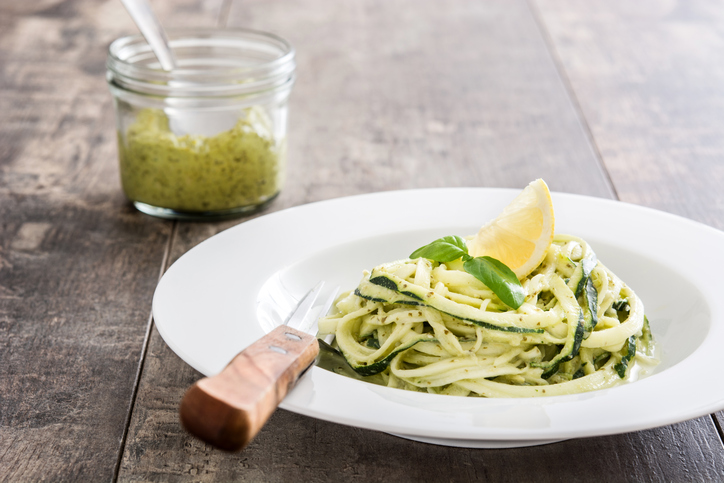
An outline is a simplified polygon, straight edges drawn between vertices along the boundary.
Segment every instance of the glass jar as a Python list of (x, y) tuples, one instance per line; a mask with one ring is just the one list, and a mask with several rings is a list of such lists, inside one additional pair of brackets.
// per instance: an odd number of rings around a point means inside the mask
[(270, 203), (281, 190), (285, 177), (288, 100), (295, 78), (294, 50), (288, 42), (272, 34), (247, 30), (196, 30), (169, 32), (169, 43), (176, 60), (177, 69), (164, 71), (146, 41), (139, 35), (119, 39), (110, 44), (107, 62), (107, 79), (115, 106), (121, 181), (125, 194), (141, 212), (156, 216), (177, 219), (201, 219), (227, 217), (255, 211)]

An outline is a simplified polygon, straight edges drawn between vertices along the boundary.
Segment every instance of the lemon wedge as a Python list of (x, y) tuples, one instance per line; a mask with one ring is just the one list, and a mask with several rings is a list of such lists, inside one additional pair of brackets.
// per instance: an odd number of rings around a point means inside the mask
[(544, 259), (553, 239), (555, 216), (550, 192), (545, 182), (540, 178), (529, 184), (495, 219), (484, 225), (474, 237), (467, 241), (469, 254), (474, 257), (489, 256), (504, 263), (521, 279), (531, 273)]

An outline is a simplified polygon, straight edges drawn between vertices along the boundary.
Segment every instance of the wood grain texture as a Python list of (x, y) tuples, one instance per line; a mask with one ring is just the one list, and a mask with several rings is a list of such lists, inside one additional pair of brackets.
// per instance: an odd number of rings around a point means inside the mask
[[(105, 48), (114, 38), (137, 31), (118, 0), (31, 0), (0, 3), (0, 336), (0, 481), (101, 481), (113, 479), (118, 459), (120, 481), (378, 481), (528, 481), (533, 476), (542, 481), (723, 481), (722, 414), (648, 431), (513, 450), (469, 450), (428, 445), (279, 411), (242, 454), (220, 452), (185, 433), (178, 420), (178, 405), (186, 389), (201, 377), (170, 350), (152, 327), (143, 358), (152, 294), (171, 237), (171, 262), (203, 240), (241, 221), (173, 224), (140, 215), (124, 200), (118, 180), (113, 113), (104, 78)], [(523, 186), (536, 177), (544, 177), (553, 190), (620, 198), (677, 213), (723, 228), (721, 144), (722, 69), (720, 61), (723, 12), (717, 3), (599, 2), (585, 6), (569, 1), (513, 1), (398, 1), (252, 0), (234, 3), (229, 24), (272, 31), (290, 39), (297, 49), (299, 78), (290, 105), (289, 178), (284, 192), (265, 212), (334, 197), (383, 190), (444, 186)], [(153, 0), (154, 9), (169, 28), (213, 25), (222, 0)], [(588, 448), (590, 458), (570, 459)]]
[[(434, 3), (346, 2), (284, 2), (240, 2), (233, 6), (231, 24), (274, 31), (290, 39), (298, 49), (299, 79), (293, 94), (290, 111), (290, 177), (286, 188), (271, 210), (327, 198), (379, 190), (442, 186), (520, 186), (540, 175), (556, 190), (610, 197), (613, 193), (550, 55), (535, 20), (523, 2), (451, 2), (443, 9)], [(375, 432), (328, 423), (279, 410), (248, 448), (238, 455), (223, 454), (181, 432), (173, 411), (186, 386), (200, 376), (173, 355), (154, 331), (119, 477), (121, 481), (165, 480), (312, 481), (374, 481), (384, 477), (396, 481), (528, 481), (533, 474), (540, 480), (657, 481), (676, 474), (691, 480), (712, 479), (722, 471), (721, 460), (709, 458), (720, 449), (714, 425), (701, 420), (638, 433), (514, 450), (467, 450), (426, 445)], [(172, 259), (232, 223), (180, 225), (173, 247)], [(580, 452), (582, 445), (597, 448), (593, 457), (571, 462), (565, 456)]]
[(621, 200), (656, 208), (700, 221), (720, 229), (724, 228), (724, 164), (721, 160), (724, 156), (724, 64), (718, 61), (724, 50), (724, 4), (707, 1), (671, 2), (606, 0), (582, 3), (565, 0), (534, 0), (534, 4), (572, 88)]
[[(535, 5), (556, 56), (565, 72), (621, 200), (656, 208), (699, 221), (724, 230), (724, 136), (724, 68), (718, 60), (724, 53), (724, 4), (699, 0), (684, 2), (646, 2), (605, 1), (587, 2), (585, 6), (569, 0), (535, 0)], [(719, 433), (723, 441), (722, 424), (724, 413), (717, 413)], [(721, 449), (717, 449), (715, 458), (724, 459)]]
[(199, 380), (186, 392), (180, 404), (179, 412), (181, 423), (189, 432), (208, 444), (227, 451), (238, 451), (246, 447), (262, 428), (303, 372), (312, 365), (319, 351), (316, 337), (285, 326), (279, 326), (238, 354), (219, 374)]
[(724, 411), (720, 412), (719, 412), (712, 415), (718, 433), (721, 440), (724, 441)]
[(280, 202), (281, 206), (373, 191), (448, 186), (500, 186), (521, 188), (534, 178), (544, 177), (553, 189), (611, 198), (612, 192), (597, 163), (525, 2), (476, 2), (457, 0), (442, 4), (428, 1), (345, 1), (329, 3), (289, 0), (271, 6), (261, 1), (235, 3), (229, 24), (274, 31), (288, 38), (297, 49), (298, 79), (290, 103), (290, 180)]
[(23, 2), (3, 2), (0, 6), (0, 272), (0, 481), (109, 481), (117, 463), (149, 322), (149, 306), (171, 230), (171, 224), (140, 215), (127, 203), (119, 189), (113, 109), (104, 78), (106, 44), (132, 26), (123, 22), (123, 9), (119, 2), (34, 0)]

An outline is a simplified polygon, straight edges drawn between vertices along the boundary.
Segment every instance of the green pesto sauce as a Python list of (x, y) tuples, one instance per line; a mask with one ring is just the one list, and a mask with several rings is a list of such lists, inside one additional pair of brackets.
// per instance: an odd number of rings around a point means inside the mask
[(276, 195), (280, 190), (284, 164), (284, 150), (275, 146), (269, 127), (269, 123), (260, 111), (252, 108), (247, 111), (247, 117), (238, 121), (232, 129), (211, 137), (192, 135), (177, 136), (170, 130), (168, 119), (162, 110), (146, 109), (139, 112), (135, 121), (124, 135), (119, 132), (119, 150), (121, 179), (124, 191), (129, 199), (154, 206), (189, 212), (217, 211), (260, 204)]

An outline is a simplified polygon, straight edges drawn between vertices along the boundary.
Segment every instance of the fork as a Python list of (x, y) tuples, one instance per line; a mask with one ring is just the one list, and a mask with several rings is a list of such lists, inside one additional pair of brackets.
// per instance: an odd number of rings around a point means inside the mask
[[(243, 449), (261, 429), (296, 382), (313, 363), (319, 352), (319, 344), (316, 337), (318, 316), (308, 322), (307, 317), (325, 284), (321, 282), (304, 296), (285, 324), (279, 326), (236, 355), (219, 374), (201, 379), (188, 389), (181, 402), (179, 410), (181, 422), (188, 431), (200, 439), (223, 450), (236, 451)], [(325, 316), (336, 297), (335, 289), (318, 314)]]

